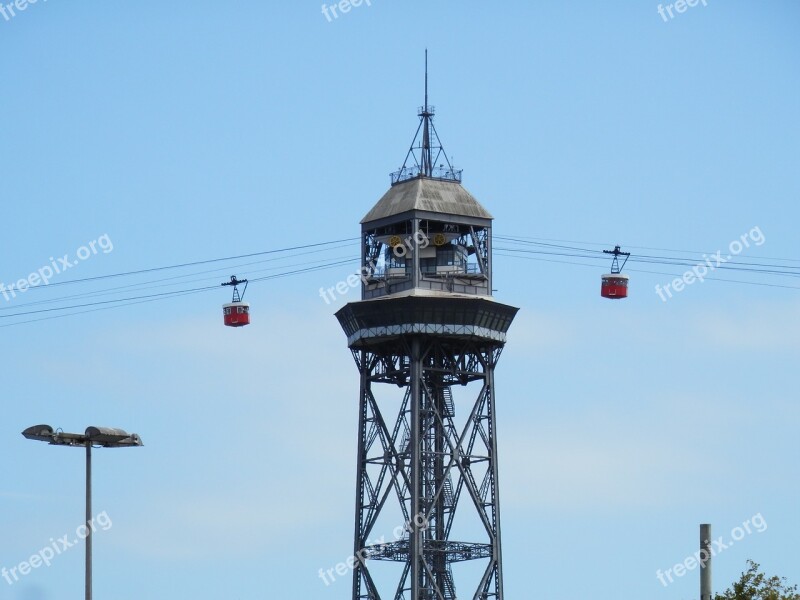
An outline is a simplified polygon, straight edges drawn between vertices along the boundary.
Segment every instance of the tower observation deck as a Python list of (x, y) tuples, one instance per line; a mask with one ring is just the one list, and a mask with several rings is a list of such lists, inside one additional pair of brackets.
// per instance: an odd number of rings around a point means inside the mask
[(503, 588), (494, 371), (517, 309), (492, 299), (492, 216), (461, 184), (461, 171), (451, 167), (433, 125), (433, 110), (427, 103), (427, 63), (425, 105), (419, 110), (420, 124), (403, 166), (391, 176), (391, 187), (361, 221), (361, 258), (365, 276), (360, 301), (348, 303), (336, 313), (360, 374), (353, 582), (352, 599), (439, 600), (503, 598)]

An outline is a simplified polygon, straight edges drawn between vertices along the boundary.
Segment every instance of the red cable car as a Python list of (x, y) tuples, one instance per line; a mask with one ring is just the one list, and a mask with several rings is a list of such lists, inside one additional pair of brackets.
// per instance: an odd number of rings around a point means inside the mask
[[(233, 290), (232, 301), (223, 305), (224, 325), (231, 327), (241, 327), (250, 324), (249, 304), (242, 301), (242, 298), (246, 290), (248, 279), (238, 280), (235, 276), (231, 276), (231, 280), (220, 285), (225, 286), (233, 286)], [(244, 283), (244, 287), (240, 295), (237, 285)]]
[[(631, 253), (621, 251), (619, 246), (615, 246), (614, 251), (606, 250), (602, 252), (613, 255), (611, 273), (602, 275), (601, 280), (601, 296), (605, 298), (614, 299), (627, 298), (629, 277), (621, 272), (621, 271)], [(620, 255), (625, 257), (620, 267), (619, 260)]]

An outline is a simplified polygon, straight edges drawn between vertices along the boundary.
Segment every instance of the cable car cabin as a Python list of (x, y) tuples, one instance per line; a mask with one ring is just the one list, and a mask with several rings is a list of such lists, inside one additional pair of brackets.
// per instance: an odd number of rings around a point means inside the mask
[(601, 293), (601, 297), (612, 299), (621, 299), (627, 297), (629, 276), (621, 273), (611, 273), (602, 276)]
[(224, 322), (225, 326), (234, 327), (239, 327), (251, 324), (250, 323), (249, 303), (239, 302), (232, 302), (223, 305)]

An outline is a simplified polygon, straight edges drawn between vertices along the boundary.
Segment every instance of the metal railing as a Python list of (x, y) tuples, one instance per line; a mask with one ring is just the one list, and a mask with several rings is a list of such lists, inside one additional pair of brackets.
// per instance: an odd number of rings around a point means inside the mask
[[(390, 174), (391, 186), (401, 182), (424, 176), (419, 166), (402, 168)], [(462, 169), (458, 169), (440, 166), (433, 168), (431, 178), (457, 182), (462, 182)]]
[[(470, 263), (466, 265), (466, 270), (462, 267), (454, 267), (450, 270), (442, 271), (437, 271), (436, 268), (447, 267), (452, 267), (451, 265), (439, 265), (433, 268), (422, 268), (420, 271), (421, 275), (425, 276), (441, 278), (450, 276), (455, 277), (465, 275), (475, 275), (482, 274), (479, 265), (475, 263)], [(375, 280), (383, 280), (389, 278), (411, 278), (411, 268), (404, 269), (401, 267), (375, 268), (368, 276), (368, 279)]]

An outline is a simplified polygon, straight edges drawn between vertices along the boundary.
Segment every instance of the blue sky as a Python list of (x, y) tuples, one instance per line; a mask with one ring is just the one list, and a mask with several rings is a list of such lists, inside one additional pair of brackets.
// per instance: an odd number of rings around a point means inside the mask
[[(744, 250), (742, 260), (798, 259), (800, 124), (800, 6), (792, 1), (707, 0), (664, 22), (654, 2), (440, 2), (372, 0), (329, 22), (316, 2), (76, 2), (41, 0), (0, 23), (0, 196), (4, 209), (0, 282), (11, 283), (105, 235), (113, 244), (52, 279), (53, 283), (358, 236), (358, 221), (389, 187), (388, 173), (400, 166), (417, 124), (424, 47), (430, 51), (430, 92), (440, 136), (469, 189), (495, 217), (494, 235), (577, 241), (583, 247), (658, 248), (713, 253), (758, 226), (765, 243)], [(39, 422), (81, 432), (87, 425), (120, 426), (143, 436), (145, 449), (96, 451), (94, 506), (114, 523), (95, 540), (95, 595), (120, 598), (350, 598), (348, 577), (325, 587), (316, 574), (346, 559), (351, 551), (358, 377), (333, 312), (357, 292), (328, 305), (317, 294), (357, 269), (356, 263), (250, 285), (253, 325), (236, 331), (222, 327), (220, 305), (229, 298), (224, 289), (0, 328), (5, 416), (0, 421), (0, 566), (12, 568), (80, 524), (83, 512), (82, 453), (26, 442), (18, 432)], [(800, 295), (795, 278), (729, 277), (795, 288), (705, 281), (662, 303), (653, 288), (682, 274), (684, 267), (631, 266), (631, 286), (630, 299), (611, 303), (598, 297), (599, 277), (608, 267), (525, 260), (497, 254), (495, 280), (498, 299), (521, 308), (497, 373), (505, 581), (507, 598), (696, 599), (697, 570), (664, 587), (655, 576), (695, 552), (700, 522), (710, 522), (721, 537), (759, 513), (769, 527), (745, 536), (717, 557), (714, 587), (721, 592), (754, 558), (764, 569), (800, 583), (795, 543), (800, 535), (797, 363), (800, 356)], [(11, 585), (0, 579), (0, 600), (81, 598), (83, 552), (77, 546)], [(74, 294), (100, 294), (135, 280), (124, 278), (32, 289), (2, 304), (3, 314), (33, 310), (27, 303)], [(257, 270), (242, 261), (219, 264), (210, 284)], [(295, 258), (295, 262), (357, 255), (352, 245)]]

